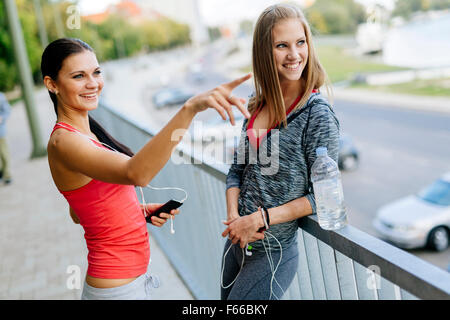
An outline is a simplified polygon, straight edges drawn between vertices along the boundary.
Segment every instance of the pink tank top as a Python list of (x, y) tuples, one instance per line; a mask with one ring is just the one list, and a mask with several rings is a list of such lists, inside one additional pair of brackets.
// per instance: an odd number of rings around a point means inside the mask
[[(79, 218), (80, 224), (84, 229), (88, 252), (88, 267), (87, 274), (93, 277), (111, 279), (120, 279), (136, 277), (144, 274), (147, 270), (150, 254), (149, 238), (145, 219), (135, 191), (134, 186), (107, 183), (93, 179), (88, 184), (71, 191), (59, 191), (64, 196)], [(63, 128), (72, 132), (80, 132), (68, 124), (60, 122), (55, 125), (52, 133), (59, 128)], [(95, 140), (91, 139), (99, 147), (106, 148)]]

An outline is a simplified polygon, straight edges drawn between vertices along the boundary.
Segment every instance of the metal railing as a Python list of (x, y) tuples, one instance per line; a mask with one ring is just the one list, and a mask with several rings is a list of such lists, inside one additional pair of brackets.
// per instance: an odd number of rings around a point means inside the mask
[[(282, 299), (354, 299), (369, 300), (386, 299), (390, 300), (431, 299), (450, 299), (450, 274), (443, 270), (351, 226), (347, 226), (339, 231), (325, 231), (319, 227), (316, 216), (309, 216), (301, 219), (298, 235), (299, 265), (297, 273), (291, 286)], [(180, 144), (171, 159), (151, 183), (153, 187), (175, 186), (187, 190), (190, 196), (182, 207), (182, 213), (174, 221), (176, 233), (171, 235), (168, 228), (148, 228), (196, 299), (220, 299), (220, 277), (221, 259), (225, 242), (221, 234), (225, 228), (222, 222), (226, 217), (225, 182), (228, 166), (219, 164), (191, 155), (190, 149)], [(154, 134), (150, 128), (105, 105), (101, 104), (92, 114), (112, 135), (135, 151), (141, 148)], [(146, 202), (165, 202), (170, 198), (181, 199), (183, 195), (178, 191), (156, 191), (145, 188), (144, 194)], [(183, 164), (178, 164), (181, 159), (185, 159)]]

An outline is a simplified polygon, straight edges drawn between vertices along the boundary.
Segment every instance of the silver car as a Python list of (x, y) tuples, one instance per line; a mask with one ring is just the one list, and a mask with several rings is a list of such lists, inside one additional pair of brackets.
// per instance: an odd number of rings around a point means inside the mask
[(380, 208), (373, 222), (373, 225), (382, 239), (406, 249), (426, 247), (438, 251), (443, 251), (449, 246), (450, 224), (450, 171), (422, 190), (416, 195), (412, 195), (399, 199)]

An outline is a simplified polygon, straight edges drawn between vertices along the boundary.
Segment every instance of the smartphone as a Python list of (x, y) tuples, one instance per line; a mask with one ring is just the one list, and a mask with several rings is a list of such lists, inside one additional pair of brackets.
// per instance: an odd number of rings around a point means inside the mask
[(164, 212), (166, 213), (170, 213), (171, 210), (179, 208), (179, 207), (184, 203), (173, 200), (170, 200), (164, 204), (160, 207), (151, 213), (146, 217), (146, 221), (149, 223), (153, 223), (151, 222), (151, 218), (152, 216), (156, 216), (160, 217), (160, 214)]

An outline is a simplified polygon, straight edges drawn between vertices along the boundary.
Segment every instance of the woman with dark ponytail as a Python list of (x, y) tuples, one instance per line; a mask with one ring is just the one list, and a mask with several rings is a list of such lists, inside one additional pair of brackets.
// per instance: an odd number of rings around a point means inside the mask
[[(84, 228), (88, 252), (88, 269), (81, 299), (149, 299), (149, 287), (156, 286), (154, 277), (150, 276), (147, 269), (150, 256), (150, 251), (145, 216), (158, 208), (162, 204), (148, 204), (145, 208), (139, 203), (134, 186), (146, 186), (164, 166), (169, 159), (172, 151), (182, 138), (172, 139), (173, 130), (187, 129), (196, 114), (209, 108), (216, 109), (225, 121), (228, 116), (234, 125), (232, 106), (237, 106), (246, 117), (250, 115), (244, 106), (245, 100), (231, 96), (232, 90), (252, 76), (247, 75), (189, 99), (165, 127), (135, 154), (127, 147), (116, 140), (89, 115), (89, 111), (97, 108), (99, 96), (104, 85), (100, 67), (93, 50), (89, 45), (78, 39), (63, 38), (50, 43), (43, 52), (41, 66), (44, 83), (48, 90), (57, 116), (57, 120), (47, 146), (49, 165), (55, 185), (68, 202), (72, 219)], [(152, 224), (161, 227), (169, 219), (180, 212), (173, 209), (170, 213), (162, 213), (160, 217), (151, 217)]]

